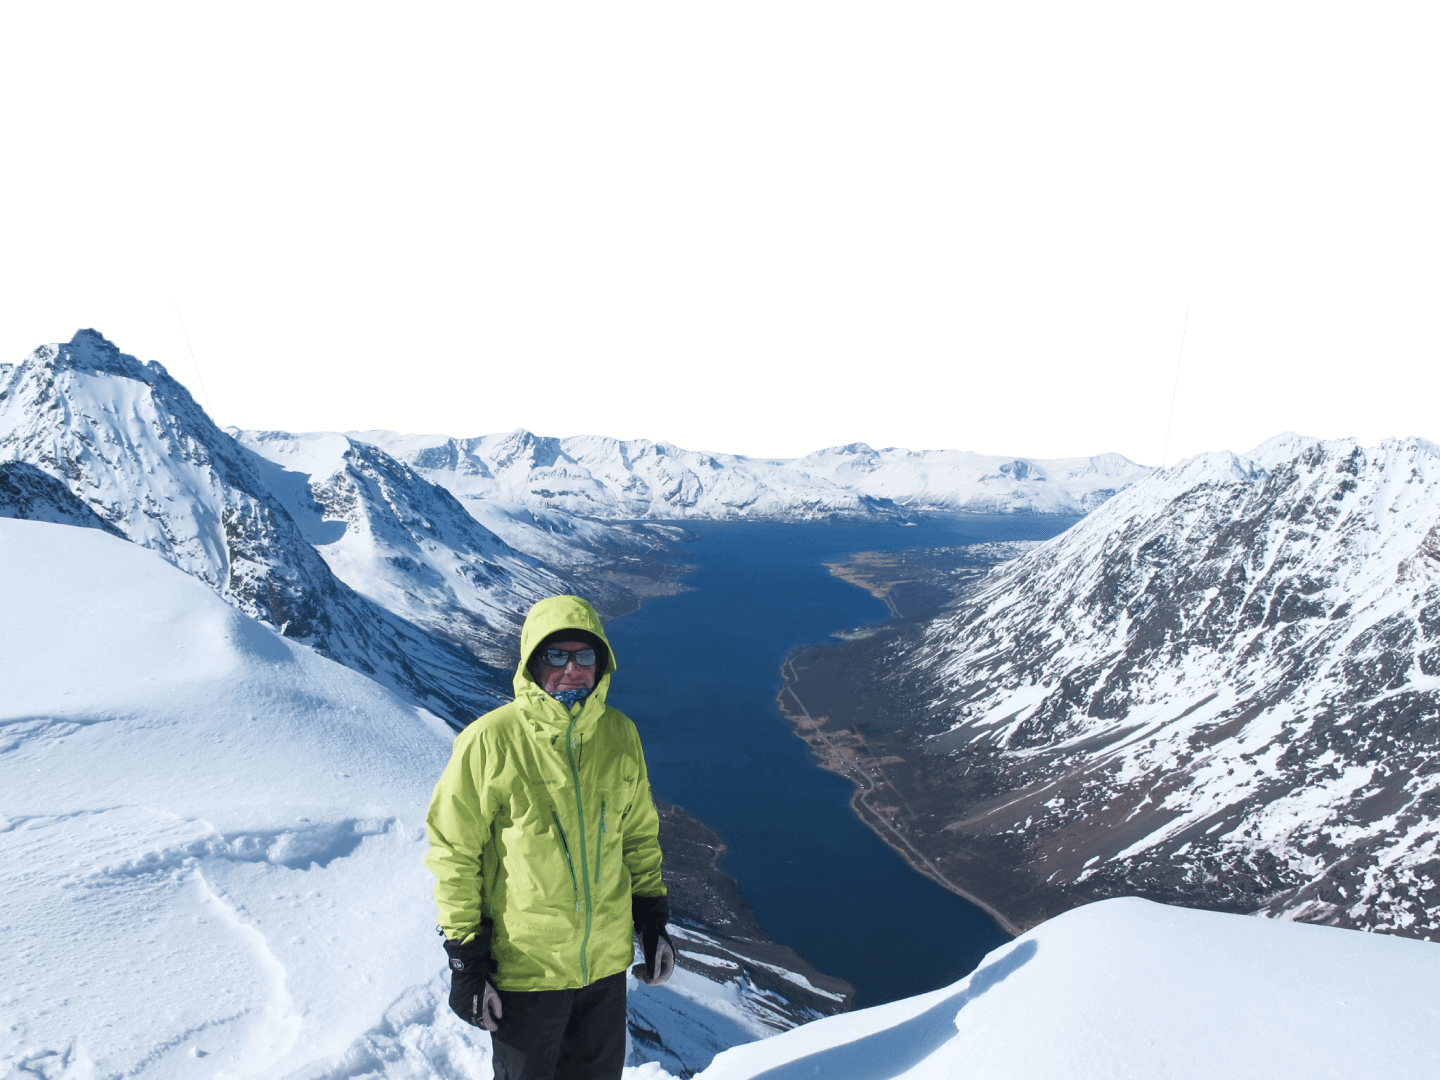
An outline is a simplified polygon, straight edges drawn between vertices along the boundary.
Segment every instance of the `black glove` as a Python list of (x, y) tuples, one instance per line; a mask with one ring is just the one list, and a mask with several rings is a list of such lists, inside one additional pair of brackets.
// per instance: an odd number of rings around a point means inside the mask
[(645, 962), (634, 966), (632, 973), (638, 980), (649, 985), (661, 985), (673, 974), (675, 959), (673, 943), (666, 929), (668, 918), (668, 896), (632, 896), (632, 918), (636, 934), (640, 937)]
[(479, 931), (471, 941), (465, 944), (447, 939), (444, 943), (451, 971), (450, 1007), (462, 1020), (491, 1032), (496, 1031), (503, 1010), (498, 993), (488, 977), (498, 968), (490, 953), (493, 930), (493, 921), (485, 917)]

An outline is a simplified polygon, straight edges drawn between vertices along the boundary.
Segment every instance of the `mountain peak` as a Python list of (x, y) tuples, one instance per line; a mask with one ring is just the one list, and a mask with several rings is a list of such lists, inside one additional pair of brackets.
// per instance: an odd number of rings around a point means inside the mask
[(168, 374), (162, 366), (154, 362), (147, 364), (128, 354), (122, 352), (98, 330), (88, 328), (77, 331), (69, 342), (62, 345), (44, 346), (34, 354), (59, 370), (77, 370), (114, 375), (152, 384)]

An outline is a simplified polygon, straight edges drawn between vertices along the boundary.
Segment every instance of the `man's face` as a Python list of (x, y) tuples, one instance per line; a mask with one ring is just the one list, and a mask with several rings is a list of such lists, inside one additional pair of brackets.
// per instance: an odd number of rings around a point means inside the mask
[[(546, 692), (553, 695), (558, 691), (593, 688), (597, 677), (597, 664), (593, 663), (588, 666), (580, 666), (572, 654), (562, 667), (552, 666), (542, 658), (539, 670), (541, 688)], [(544, 650), (563, 650), (570, 653), (591, 649), (589, 645), (581, 641), (570, 640), (549, 643)]]

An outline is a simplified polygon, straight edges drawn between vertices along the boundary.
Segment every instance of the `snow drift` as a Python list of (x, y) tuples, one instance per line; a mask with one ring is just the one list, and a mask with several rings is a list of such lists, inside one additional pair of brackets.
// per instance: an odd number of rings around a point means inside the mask
[(1432, 1034), (1440, 1027), (1440, 945), (1345, 930), (1172, 907), (1131, 898), (1099, 902), (1053, 918), (987, 956), (975, 972), (950, 987), (906, 1000), (821, 1020), (765, 1041), (728, 1050), (700, 1075), (702, 1080), (982, 1080), (1112, 1080), (1123, 1077), (1211, 1080), (1218, 1077), (1311, 1080), (1373, 1076), (1394, 1080), (1440, 1076), (1440, 1052)]

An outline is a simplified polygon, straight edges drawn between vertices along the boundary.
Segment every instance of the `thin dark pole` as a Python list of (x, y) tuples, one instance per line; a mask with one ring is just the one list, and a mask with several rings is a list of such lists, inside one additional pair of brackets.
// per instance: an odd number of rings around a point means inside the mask
[(1168, 454), (1168, 444), (1171, 432), (1180, 376), (1181, 365), (1186, 334), (1188, 327), (1188, 317), (1190, 308), (1187, 304), (1177, 360), (1176, 372), (1167, 428), (1164, 445), (1162, 452), (1161, 469), (1165, 467)]
[(180, 323), (190, 356), (197, 375), (197, 380), (199, 384), (206, 402), (206, 409), (213, 420), (213, 409), (199, 369), (187, 331), (177, 303), (175, 307), (177, 315), (177, 319)]

